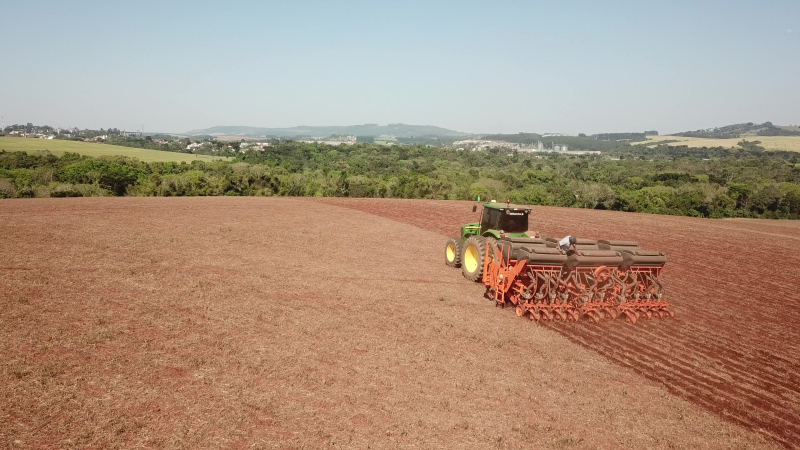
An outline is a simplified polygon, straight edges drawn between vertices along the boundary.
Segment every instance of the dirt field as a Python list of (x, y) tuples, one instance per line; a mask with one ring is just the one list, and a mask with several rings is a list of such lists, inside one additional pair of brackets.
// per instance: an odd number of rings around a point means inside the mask
[[(4, 200), (0, 208), (0, 448), (464, 448), (767, 448), (798, 443), (798, 329), (795, 287), (800, 228), (783, 222), (716, 221), (536, 207), (541, 230), (558, 236), (568, 231), (583, 237), (633, 238), (670, 253), (667, 281), (678, 319), (632, 325), (621, 322), (544, 328), (491, 305), (481, 297), (482, 289), (443, 264), (443, 233), (454, 234), (456, 225), (473, 217), (466, 202), (259, 198), (109, 198)], [(746, 244), (753, 252), (739, 255)]]
[[(556, 324), (549, 326), (571, 341), (594, 351), (620, 366), (629, 368), (674, 393), (732, 422), (756, 431), (787, 447), (800, 446), (800, 310), (800, 278), (797, 267), (800, 262), (800, 221), (714, 220), (560, 208), (534, 207), (530, 226), (546, 235), (561, 237), (568, 234), (589, 238), (626, 239), (639, 241), (645, 248), (664, 251), (670, 259), (664, 273), (667, 284), (667, 296), (678, 316), (677, 320), (655, 321), (629, 326), (616, 322), (587, 325)], [(359, 199), (326, 199), (327, 202), (371, 212), (445, 234), (456, 236), (459, 224), (477, 220), (471, 211), (471, 202), (395, 201)]]

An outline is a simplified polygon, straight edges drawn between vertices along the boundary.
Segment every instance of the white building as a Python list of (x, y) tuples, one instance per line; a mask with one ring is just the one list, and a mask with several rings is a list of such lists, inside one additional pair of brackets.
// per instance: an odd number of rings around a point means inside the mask
[(193, 143), (188, 145), (187, 145), (186, 149), (191, 151), (194, 152), (194, 150), (202, 146), (202, 144), (200, 143)]

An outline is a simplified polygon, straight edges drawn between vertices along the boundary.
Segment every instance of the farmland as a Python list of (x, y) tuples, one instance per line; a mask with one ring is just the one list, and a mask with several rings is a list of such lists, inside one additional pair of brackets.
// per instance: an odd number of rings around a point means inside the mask
[(800, 136), (746, 136), (742, 138), (722, 139), (717, 139), (675, 136), (661, 135), (663, 136), (647, 136), (647, 141), (635, 143), (633, 145), (646, 145), (651, 146), (666, 141), (669, 146), (680, 146), (684, 145), (695, 148), (708, 147), (718, 147), (729, 148), (738, 147), (738, 143), (743, 139), (750, 141), (760, 141), (760, 146), (767, 150), (800, 151)]
[(0, 150), (13, 151), (23, 151), (28, 153), (45, 150), (60, 156), (66, 152), (70, 152), (93, 157), (119, 155), (138, 159), (145, 162), (179, 162), (184, 161), (189, 162), (196, 160), (208, 161), (232, 158), (223, 158), (206, 155), (197, 155), (182, 153), (153, 150), (78, 141), (7, 137), (0, 137)]
[(80, 198), (0, 201), (0, 412), (0, 446), (13, 448), (128, 447), (191, 448), (411, 447), (426, 448), (780, 448), (798, 443), (800, 410), (797, 311), (783, 306), (797, 303), (793, 266), (800, 248), (800, 224), (774, 221), (721, 221), (536, 206), (532, 221), (545, 234), (634, 239), (670, 255), (665, 275), (677, 319), (628, 324), (621, 322), (538, 326), (482, 299), (482, 289), (443, 264), (442, 243), (461, 223), (474, 220), (470, 202), (409, 200), (265, 198)]
[[(800, 302), (795, 266), (800, 260), (800, 223), (783, 221), (733, 220), (710, 221), (699, 219), (624, 214), (600, 211), (579, 211), (561, 208), (534, 207), (531, 222), (534, 229), (551, 236), (576, 235), (580, 237), (636, 240), (645, 247), (666, 252), (669, 258), (666, 271), (667, 293), (679, 319), (647, 323), (641, 327), (627, 327), (617, 323), (567, 325), (554, 323), (550, 327), (574, 343), (591, 350), (663, 386), (671, 392), (744, 427), (757, 430), (789, 448), (800, 441), (800, 384), (800, 328), (797, 324), (800, 314), (794, 306)], [(444, 234), (455, 234), (459, 224), (476, 220), (467, 203), (437, 202), (420, 203), (397, 201), (393, 203), (351, 199), (327, 199), (332, 203), (375, 213)]]

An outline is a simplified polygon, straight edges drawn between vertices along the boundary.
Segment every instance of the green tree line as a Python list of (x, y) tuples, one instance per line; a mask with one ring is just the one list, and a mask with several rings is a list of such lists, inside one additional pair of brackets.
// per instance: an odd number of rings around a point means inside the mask
[(91, 158), (68, 153), (60, 157), (47, 153), (0, 152), (0, 198), (116, 195), (149, 196), (242, 195), (271, 196), (322, 196), (457, 199), (462, 200), (486, 199), (509, 200), (519, 203), (709, 217), (733, 217), (800, 218), (800, 155), (787, 152), (768, 152), (749, 142), (743, 150), (715, 149), (691, 149), (684, 147), (626, 147), (621, 151), (598, 155), (570, 155), (515, 153), (501, 149), (467, 151), (425, 146), (385, 146), (366, 143), (348, 146), (282, 141), (263, 151), (249, 151), (230, 161), (179, 163), (147, 162), (121, 157)]

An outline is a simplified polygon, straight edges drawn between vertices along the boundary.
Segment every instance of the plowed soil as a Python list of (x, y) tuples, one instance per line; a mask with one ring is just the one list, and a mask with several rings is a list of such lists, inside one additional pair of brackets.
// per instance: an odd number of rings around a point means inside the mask
[[(800, 265), (800, 223), (789, 221), (743, 220), (712, 220), (561, 208), (533, 207), (530, 226), (545, 235), (559, 238), (569, 234), (584, 238), (634, 240), (647, 249), (664, 251), (668, 256), (668, 264), (663, 273), (667, 286), (666, 296), (678, 317), (673, 320), (655, 320), (630, 326), (619, 321), (598, 324), (554, 324), (544, 325), (575, 343), (662, 386), (671, 392), (731, 422), (756, 431), (776, 443), (793, 448), (800, 446)], [(472, 202), (396, 201), (361, 199), (325, 199), (331, 203), (377, 214), (447, 235), (457, 235), (460, 224), (477, 221), (477, 214), (471, 212)]]
[(797, 228), (752, 222), (717, 221), (536, 208), (543, 233), (633, 239), (668, 252), (667, 289), (679, 318), (630, 326), (622, 322), (544, 327), (517, 318), (512, 311), (493, 308), (482, 296), (483, 289), (443, 264), (444, 235), (453, 235), (458, 224), (473, 219), (469, 203), (454, 202), (263, 198), (110, 198), (0, 200), (0, 448), (573, 448), (769, 448), (798, 442), (797, 331), (791, 268), (800, 238)]

